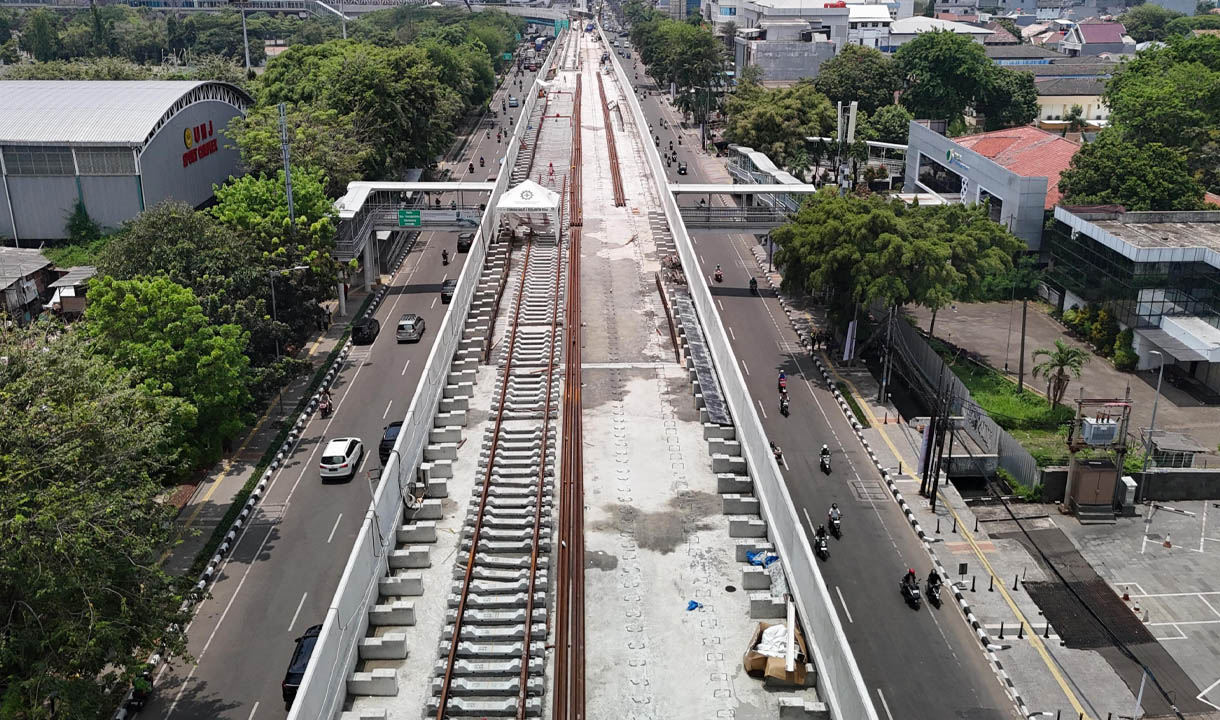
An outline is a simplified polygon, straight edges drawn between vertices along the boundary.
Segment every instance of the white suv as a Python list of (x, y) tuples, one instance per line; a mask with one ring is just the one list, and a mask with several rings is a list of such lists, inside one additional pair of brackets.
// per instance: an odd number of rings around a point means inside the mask
[(356, 438), (336, 438), (329, 441), (323, 451), (319, 466), (321, 478), (349, 479), (354, 476), (364, 455), (364, 448), (361, 440)]

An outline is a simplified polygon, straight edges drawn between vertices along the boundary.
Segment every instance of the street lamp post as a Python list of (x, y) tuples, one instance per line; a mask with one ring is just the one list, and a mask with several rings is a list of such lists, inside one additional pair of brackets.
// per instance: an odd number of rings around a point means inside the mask
[[(271, 291), (273, 318), (273, 323), (278, 323), (277, 312), (275, 288), (275, 278), (277, 274), (283, 275), (290, 272), (309, 269), (309, 266), (303, 265), (298, 265), (291, 268), (280, 270), (272, 270), (268, 271), (269, 283)], [(280, 347), (278, 338), (278, 334), (274, 334), (275, 340), (276, 360), (280, 359)]]
[(1143, 462), (1142, 472), (1146, 473), (1151, 455), (1152, 450), (1153, 436), (1161, 388), (1161, 383), (1163, 376), (1164, 357), (1161, 351), (1151, 351), (1151, 353), (1160, 357), (1160, 362), (1158, 370), (1158, 379), (1156, 387), (1156, 391), (1145, 451), (1145, 456)]

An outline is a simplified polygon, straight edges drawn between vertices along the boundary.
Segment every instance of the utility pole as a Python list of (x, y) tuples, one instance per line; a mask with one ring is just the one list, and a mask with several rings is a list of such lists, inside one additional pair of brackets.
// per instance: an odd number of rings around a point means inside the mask
[(887, 327), (886, 352), (882, 370), (882, 374), (877, 401), (879, 403), (884, 403), (888, 384), (892, 353), (893, 353), (893, 326), (896, 306), (892, 305), (888, 314)]
[(1022, 313), (1019, 364), (1018, 375), (1018, 393), (1023, 392), (1023, 378), (1025, 363), (1026, 324), (1028, 300), (1023, 297)]
[(286, 105), (282, 101), (278, 106), (282, 153), (282, 159), (285, 175), (286, 195), (291, 231), (295, 233), (295, 219), (290, 164), (290, 152), (286, 124)]
[(246, 18), (245, 12), (246, 4), (244, 1), (238, 4), (241, 15), (243, 39), (245, 62), (245, 67), (248, 78), (251, 71), (251, 64), (248, 37)]

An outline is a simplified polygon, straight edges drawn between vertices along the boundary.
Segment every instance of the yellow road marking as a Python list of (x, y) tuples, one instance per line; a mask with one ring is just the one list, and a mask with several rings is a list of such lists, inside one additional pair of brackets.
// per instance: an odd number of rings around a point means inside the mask
[[(269, 419), (273, 408), (277, 406), (284, 389), (281, 389), (252, 429), (238, 448), (225, 462), (223, 467), (216, 479), (192, 512), (181, 526), (179, 537), (183, 535), (185, 531), (190, 529), (204, 506), (211, 498), (232, 468), (234, 463), (233, 459), (242, 453), (256, 434)], [(307, 358), (312, 358), (324, 337), (319, 337), (308, 350)], [(163, 552), (158, 561), (158, 565), (162, 565), (172, 553), (172, 547)]]
[[(969, 545), (976, 557), (995, 581), (995, 585), (1024, 628), (1026, 637), (1038, 653), (1079, 717), (1090, 720), (1090, 717), (1060, 672), (1055, 662), (1039, 636), (1010, 595), (1004, 581), (997, 575), (983, 552), (964, 523), (942, 494), (939, 494), (941, 503), (957, 521), (958, 530)], [(878, 423), (862, 393), (847, 379), (839, 375), (837, 370), (824, 353), (819, 353), (835, 378), (845, 383), (866, 415), (870, 423), (880, 434), (885, 443), (900, 461), (906, 459), (890, 439), (884, 425)], [(913, 468), (917, 465), (913, 463), (909, 466)]]

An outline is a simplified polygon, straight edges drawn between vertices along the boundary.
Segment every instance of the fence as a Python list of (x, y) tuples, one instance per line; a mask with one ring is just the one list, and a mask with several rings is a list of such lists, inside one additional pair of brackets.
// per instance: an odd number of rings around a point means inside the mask
[[(877, 716), (805, 534), (798, 519), (793, 501), (774, 458), (709, 289), (705, 283), (691, 283), (689, 292), (696, 307), (729, 410), (736, 421), (737, 434), (768, 529), (768, 535), (783, 561), (789, 587), (805, 628), (813, 639), (810, 649), (819, 672), (819, 691), (835, 718), (842, 720), (877, 720)], [(683, 265), (688, 270), (700, 266), (674, 197), (662, 187), (660, 195), (666, 219)], [(656, 182), (665, 183), (665, 168), (657, 149), (646, 141), (643, 145), (646, 160)], [(647, 122), (635, 93), (627, 91), (624, 95), (637, 127), (647, 127)], [(627, 88), (626, 75), (616, 54), (610, 55), (620, 87)]]
[[(501, 172), (487, 203), (476, 241), (473, 245), (404, 420), (404, 424), (382, 473), (320, 633), (288, 720), (333, 718), (341, 708), (346, 695), (346, 679), (355, 666), (359, 640), (367, 633), (368, 611), (378, 596), (378, 581), (386, 571), (386, 554), (395, 543), (395, 530), (401, 522), (408, 497), (448, 377), (450, 361), (457, 348), (489, 245), (497, 230), (493, 224), (496, 203), (511, 181), (511, 172)], [(536, 92), (527, 93), (521, 121), (517, 123), (506, 150), (505, 168), (513, 168), (538, 97)], [(557, 41), (537, 77), (543, 78), (555, 60), (553, 49), (561, 44)]]
[(965, 428), (985, 453), (997, 455), (999, 467), (1005, 469), (1017, 482), (1030, 489), (1038, 482), (1038, 468), (1034, 457), (1014, 438), (1005, 431), (979, 406), (973, 401), (969, 390), (916, 329), (900, 318), (893, 322), (894, 333), (893, 347), (919, 376), (929, 394), (948, 398), (949, 414), (963, 416)]

